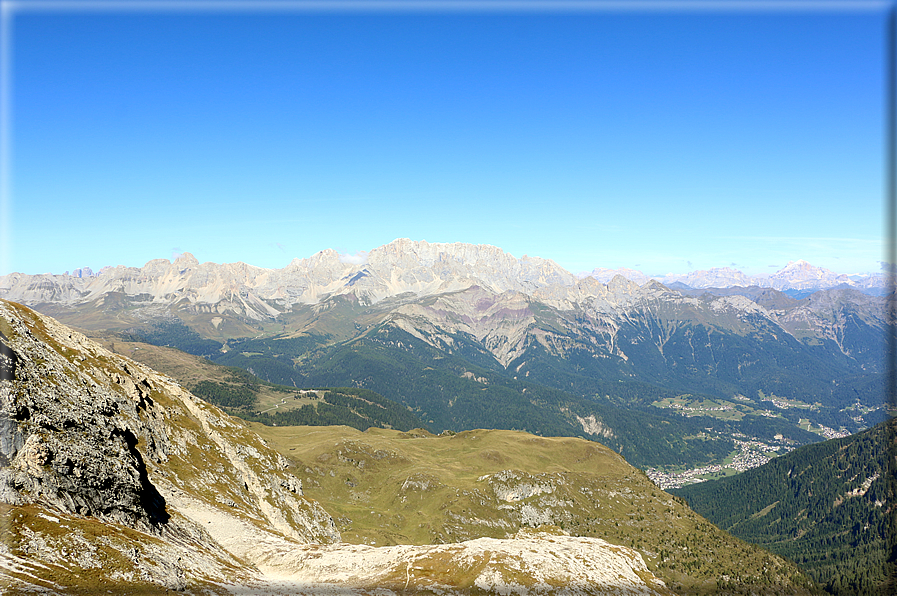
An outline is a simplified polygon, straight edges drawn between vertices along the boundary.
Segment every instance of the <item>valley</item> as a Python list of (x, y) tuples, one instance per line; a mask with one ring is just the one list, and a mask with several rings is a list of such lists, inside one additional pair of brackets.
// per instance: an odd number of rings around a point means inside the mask
[[(78, 328), (115, 335), (124, 350), (128, 341), (160, 346), (170, 346), (249, 373), (261, 380), (252, 408), (242, 408), (242, 415), (281, 415), (313, 404), (285, 388), (352, 387), (371, 391), (402, 408), (431, 432), (487, 428), (517, 429), (543, 435), (584, 437), (604, 443), (639, 467), (697, 479), (726, 469), (737, 471), (791, 447), (857, 432), (885, 419), (884, 349), (894, 329), (887, 306), (894, 297), (863, 294), (869, 287), (799, 262), (780, 272), (768, 286), (714, 287), (710, 280), (759, 284), (722, 270), (670, 282), (677, 290), (624, 270), (642, 285), (606, 271), (580, 279), (547, 260), (531, 257), (518, 259), (492, 246), (426, 243), (400, 239), (369, 252), (364, 263), (345, 263), (329, 249), (276, 271), (236, 264), (200, 263), (187, 253), (175, 263), (159, 259), (141, 268), (112, 267), (92, 277), (10, 275), (0, 279), (0, 295), (17, 299)], [(770, 446), (757, 456), (737, 445), (742, 439)], [(812, 293), (799, 299), (783, 293), (789, 290)], [(204, 379), (184, 377), (185, 386), (194, 387)], [(176, 366), (158, 367), (180, 379)]]
[(722, 463), (690, 469), (676, 469), (660, 470), (653, 468), (648, 468), (645, 472), (657, 486), (665, 490), (678, 488), (716, 478), (729, 476), (764, 465), (773, 458), (789, 452), (794, 449), (794, 445), (784, 441), (775, 441), (771, 444), (736, 433), (734, 437), (737, 449), (724, 459)]
[[(335, 251), (324, 251), (280, 270), (199, 262), (188, 254), (172, 262), (160, 258), (141, 268), (111, 267), (92, 277), (6, 275), (0, 279), (0, 294), (81, 330), (106, 348), (100, 362), (140, 362), (156, 374), (200, 422), (212, 411), (219, 421), (199, 424), (226, 457), (212, 470), (170, 473), (158, 454), (147, 480), (177, 515), (209, 530), (210, 544), (255, 566), (239, 571), (263, 584), (279, 574), (325, 584), (338, 576), (358, 586), (409, 587), (415, 570), (428, 570), (415, 589), (438, 591), (443, 584), (470, 591), (488, 576), (495, 591), (521, 570), (519, 545), (531, 540), (549, 568), (577, 567), (581, 581), (599, 582), (595, 569), (557, 563), (568, 549), (602, 558), (618, 545), (656, 593), (812, 593), (818, 589), (795, 566), (721, 532), (664, 490), (686, 491), (749, 477), (826, 438), (852, 436), (888, 419), (886, 349), (895, 338), (894, 295), (866, 293), (840, 278), (836, 287), (797, 286), (790, 288), (665, 286), (657, 281), (573, 276), (547, 259), (513, 257), (493, 246), (396, 241), (367, 253), (365, 262), (343, 262)], [(234, 516), (227, 508), (247, 502), (237, 488), (268, 494), (241, 455), (247, 452), (225, 437), (231, 434), (261, 443), (286, 476), (281, 484), (315, 511), (314, 529), (347, 546), (285, 546), (296, 537), (263, 498)], [(305, 564), (313, 549), (320, 561), (371, 561), (370, 574), (362, 578), (343, 570), (327, 579), (323, 569)], [(186, 436), (160, 422), (161, 409), (136, 444), (152, 449), (154, 432)], [(445, 557), (479, 561), (448, 581)], [(195, 584), (231, 573), (200, 566), (187, 573)], [(484, 550), (502, 554), (501, 572), (482, 559)], [(40, 517), (16, 508), (7, 514), (36, 525)], [(21, 437), (8, 439), (10, 459), (21, 456)], [(84, 513), (55, 501), (48, 506), (65, 515)], [(205, 478), (205, 483), (184, 484), (184, 474)], [(90, 374), (101, 386), (110, 373)], [(767, 515), (781, 505), (764, 504)], [(802, 264), (794, 274), (813, 273)]]
[(897, 0), (0, 0), (0, 596), (897, 596)]
[[(732, 439), (734, 450), (720, 458), (720, 463), (694, 468), (674, 466), (664, 469), (648, 468), (644, 471), (661, 489), (676, 488), (723, 475), (729, 475), (762, 465), (774, 457), (794, 449), (797, 444), (794, 440), (779, 436), (764, 440), (733, 431), (725, 435), (719, 432), (717, 436)], [(108, 334), (98, 334), (94, 337), (105, 346), (116, 350), (175, 378), (185, 386), (195, 388), (198, 383), (226, 379), (233, 369), (214, 364), (209, 359), (186, 354), (177, 349), (138, 342), (129, 342)], [(252, 410), (262, 413), (284, 412), (320, 402), (325, 390), (301, 389), (268, 385), (256, 378), (247, 384), (246, 378), (238, 377), (230, 380), (245, 390), (255, 391), (256, 399)], [(732, 419), (720, 408), (744, 408), (746, 412), (754, 411), (740, 403), (730, 406), (724, 401), (695, 400), (692, 396), (679, 396), (650, 404), (658, 408), (669, 407), (688, 417), (706, 415), (723, 419)], [(204, 395), (208, 399), (235, 415), (251, 419), (244, 410), (230, 408), (212, 395)], [(692, 438), (698, 440), (706, 440), (712, 436), (713, 430), (705, 427)], [(411, 420), (402, 430), (422, 425)], [(739, 402), (752, 401), (739, 395)], [(382, 427), (390, 428), (388, 423)]]
[(697, 511), (732, 534), (788, 557), (799, 564), (832, 594), (869, 595), (894, 593), (895, 581), (894, 539), (897, 528), (897, 514), (893, 505), (897, 491), (897, 475), (894, 470), (895, 420), (891, 419), (860, 433), (799, 448), (762, 466), (732, 477), (713, 480), (671, 491), (685, 499)]
[[(540, 437), (517, 431), (487, 430), (435, 435), (421, 429), (401, 431), (370, 427), (364, 432), (343, 426), (269, 426), (233, 418), (184, 390), (176, 381), (106, 349), (83, 335), (15, 303), (0, 301), (2, 391), (0, 495), (4, 540), (0, 545), (0, 578), (6, 594), (26, 594), (38, 590), (76, 594), (98, 588), (118, 593), (152, 593), (168, 589), (193, 594), (443, 593), (561, 594), (571, 586), (585, 594), (813, 593), (813, 586), (793, 564), (723, 533), (664, 492), (612, 450), (584, 439)], [(194, 360), (190, 374), (205, 374)]]

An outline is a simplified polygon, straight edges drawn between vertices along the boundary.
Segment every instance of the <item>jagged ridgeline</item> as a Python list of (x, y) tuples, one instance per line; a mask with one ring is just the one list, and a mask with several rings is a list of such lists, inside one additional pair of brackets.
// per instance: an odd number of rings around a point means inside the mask
[(694, 509), (722, 528), (743, 539), (769, 549), (796, 562), (829, 592), (839, 595), (893, 595), (897, 586), (897, 471), (894, 464), (897, 418), (855, 435), (804, 447), (736, 476), (707, 482), (670, 491), (687, 500)]
[[(610, 449), (581, 439), (546, 439), (511, 430), (436, 436), (421, 430), (410, 432), (372, 428), (363, 433), (347, 427), (276, 427), (242, 421), (189, 393), (171, 378), (108, 350), (67, 327), (16, 304), (0, 300), (0, 464), (0, 584), (5, 594), (159, 593), (167, 589), (193, 594), (505, 594), (524, 590), (530, 594), (695, 594), (699, 593), (810, 594), (813, 587), (793, 564), (723, 533), (655, 486)], [(312, 496), (311, 489), (329, 497), (326, 506)]]
[[(764, 281), (721, 270), (680, 281), (701, 286), (676, 290), (645, 278), (640, 285), (621, 276), (576, 277), (549, 260), (532, 257), (515, 258), (493, 246), (397, 241), (370, 251), (366, 263), (345, 263), (330, 249), (275, 270), (237, 264), (200, 263), (188, 254), (175, 261), (155, 260), (140, 268), (114, 267), (92, 277), (7, 275), (0, 279), (0, 293), (83, 329), (126, 332), (158, 345), (168, 345), (250, 372), (265, 382), (297, 388), (344, 387), (367, 389), (408, 410), (429, 429), (458, 431), (483, 427), (515, 429), (546, 435), (574, 435), (601, 441), (640, 467), (677, 468), (718, 464), (737, 451), (734, 437), (791, 447), (817, 441), (825, 434), (857, 432), (885, 419), (884, 353), (895, 326), (887, 307), (894, 295), (872, 296), (862, 283), (799, 263)], [(249, 396), (205, 385), (199, 389), (236, 403)], [(710, 279), (768, 286), (707, 288)], [(320, 401), (314, 412), (332, 416), (341, 405)], [(800, 291), (799, 301), (779, 290)], [(282, 404), (266, 415), (278, 417), (284, 409)], [(372, 416), (353, 409), (361, 419)]]

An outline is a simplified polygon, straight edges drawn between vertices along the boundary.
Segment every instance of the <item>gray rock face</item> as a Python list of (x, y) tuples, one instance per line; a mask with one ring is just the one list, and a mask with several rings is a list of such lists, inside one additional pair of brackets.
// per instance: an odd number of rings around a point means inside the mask
[[(395, 325), (443, 350), (451, 340), (450, 333), (465, 333), (477, 339), (504, 367), (519, 357), (534, 340), (557, 354), (566, 341), (530, 331), (548, 318), (557, 319), (570, 335), (585, 337), (584, 347), (594, 341), (607, 353), (626, 360), (615, 334), (628, 323), (659, 318), (672, 327), (692, 317), (715, 326), (746, 333), (758, 319), (802, 340), (834, 340), (845, 355), (857, 352), (844, 338), (846, 318), (829, 316), (822, 292), (836, 293), (840, 290), (824, 290), (799, 312), (780, 300), (754, 302), (734, 296), (701, 299), (697, 296), (685, 296), (634, 270), (597, 270), (580, 280), (550, 260), (528, 257), (516, 258), (494, 246), (457, 243), (445, 244), (399, 239), (356, 258), (346, 259), (330, 248), (305, 259), (296, 259), (282, 269), (265, 269), (240, 263), (200, 263), (188, 252), (172, 262), (158, 258), (140, 268), (110, 267), (91, 277), (11, 274), (0, 278), (0, 297), (20, 301), (79, 326), (113, 329), (136, 327), (171, 319), (173, 313), (183, 314), (191, 327), (206, 337), (246, 337), (257, 333), (259, 321), (279, 320), (293, 331), (309, 331), (317, 318), (340, 302), (352, 303), (352, 316), (367, 307), (365, 326), (375, 323), (372, 312), (380, 312), (379, 321), (391, 316)], [(695, 288), (759, 285), (765, 287), (815, 289), (847, 284), (860, 288), (861, 282), (797, 261), (771, 277), (749, 277), (734, 269), (722, 268), (663, 278), (666, 284), (677, 280)], [(870, 298), (857, 306), (860, 318), (879, 329), (884, 313), (884, 298)], [(540, 317), (543, 304), (558, 312)], [(661, 353), (666, 337), (654, 338)]]
[(5, 414), (0, 419), (0, 466), (5, 467), (9, 466), (13, 458), (24, 445), (24, 440), (22, 435), (19, 431), (17, 422), (13, 419), (8, 418)]
[(330, 296), (350, 294), (369, 304), (394, 296), (409, 293), (424, 296), (459, 290), (480, 284), (495, 292), (516, 291), (528, 293), (546, 286), (572, 286), (577, 281), (574, 276), (550, 260), (524, 256), (518, 259), (493, 246), (457, 243), (441, 244), (398, 239), (367, 254), (366, 263), (348, 263), (330, 248), (305, 259), (296, 259), (283, 269), (267, 269), (240, 263), (223, 264), (201, 263), (187, 252), (173, 262), (162, 259), (152, 260), (140, 268), (122, 266), (105, 269), (95, 276), (85, 277), (46, 274), (33, 276), (15, 273), (0, 277), (0, 297), (28, 304), (49, 303), (67, 305), (99, 300), (111, 294), (119, 294), (151, 304), (171, 304), (184, 302), (204, 312), (210, 308), (219, 313), (231, 313), (258, 321), (275, 315), (296, 304), (315, 304)]
[[(175, 382), (125, 358), (112, 354), (82, 335), (20, 305), (0, 300), (0, 528), (10, 539), (0, 545), (0, 583), (8, 580), (3, 569), (36, 569), (12, 578), (26, 582), (45, 565), (68, 557), (75, 545), (84, 543), (78, 566), (89, 568), (125, 565), (113, 574), (119, 580), (181, 589), (190, 581), (241, 581), (258, 572), (249, 561), (235, 559), (233, 551), (216, 540), (201, 523), (211, 511), (225, 528), (247, 519), (251, 539), (295, 545), (338, 542), (340, 537), (330, 516), (319, 504), (303, 496), (300, 481), (288, 471), (288, 462), (242, 425), (181, 389)], [(109, 539), (87, 541), (83, 533), (96, 531), (98, 520), (108, 528)], [(16, 519), (37, 520), (39, 525), (17, 524)], [(134, 549), (153, 553), (142, 558), (131, 554)]]
[[(49, 333), (41, 324), (29, 328), (24, 318), (13, 316), (14, 308), (4, 304), (4, 362), (4, 377), (0, 384), (0, 446), (4, 467), (0, 474), (0, 494), (9, 504), (42, 503), (63, 511), (93, 516), (135, 527), (149, 527), (167, 521), (164, 500), (149, 480), (143, 456), (136, 448), (139, 441), (164, 449), (147, 433), (162, 413), (150, 396), (152, 389), (149, 379), (141, 378), (139, 388), (131, 381), (132, 391), (119, 393), (106, 379), (99, 379), (83, 364), (87, 358), (80, 351), (58, 344), (59, 352), (48, 348)], [(120, 374), (117, 380), (123, 384), (126, 377)]]
[[(286, 469), (285, 460), (217, 409), (203, 403), (169, 379), (106, 350), (80, 334), (14, 303), (0, 301), (4, 375), (0, 383), (0, 492), (3, 502), (18, 505), (35, 502), (64, 512), (95, 517), (146, 530), (158, 529), (169, 520), (166, 502), (156, 485), (177, 477), (174, 488), (194, 493), (210, 480), (232, 487), (245, 487), (240, 495), (213, 495), (240, 502), (280, 531), (298, 540), (331, 542), (340, 539), (331, 520), (317, 504), (302, 497), (300, 484)], [(218, 474), (213, 476), (205, 466), (214, 459)], [(197, 459), (196, 452), (207, 454)]]

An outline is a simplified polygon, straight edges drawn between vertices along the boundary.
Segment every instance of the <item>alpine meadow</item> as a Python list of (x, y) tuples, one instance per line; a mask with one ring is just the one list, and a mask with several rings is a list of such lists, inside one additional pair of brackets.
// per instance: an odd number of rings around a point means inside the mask
[(603, 595), (883, 596), (897, 592), (897, 341), (896, 10), (880, 0), (760, 2), (425, 0), (244, 1), (0, 0), (0, 592), (13, 596), (184, 593), (198, 596)]

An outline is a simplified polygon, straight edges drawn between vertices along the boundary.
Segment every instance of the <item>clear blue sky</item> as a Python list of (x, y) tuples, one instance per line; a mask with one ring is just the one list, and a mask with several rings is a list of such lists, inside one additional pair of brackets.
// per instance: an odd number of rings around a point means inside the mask
[(751, 274), (772, 272), (798, 258), (844, 273), (878, 271), (883, 254), (885, 23), (887, 6), (787, 11), (741, 10), (646, 10), (346, 11), (266, 11), (58, 10), (27, 1), (6, 7), (9, 125), (2, 272), (61, 273), (81, 266), (135, 265), (189, 250), (201, 261), (236, 262), (276, 268), (329, 247), (351, 254), (400, 238), (494, 244), (513, 254), (550, 258), (574, 273), (598, 267), (631, 267), (656, 275), (731, 265)]

